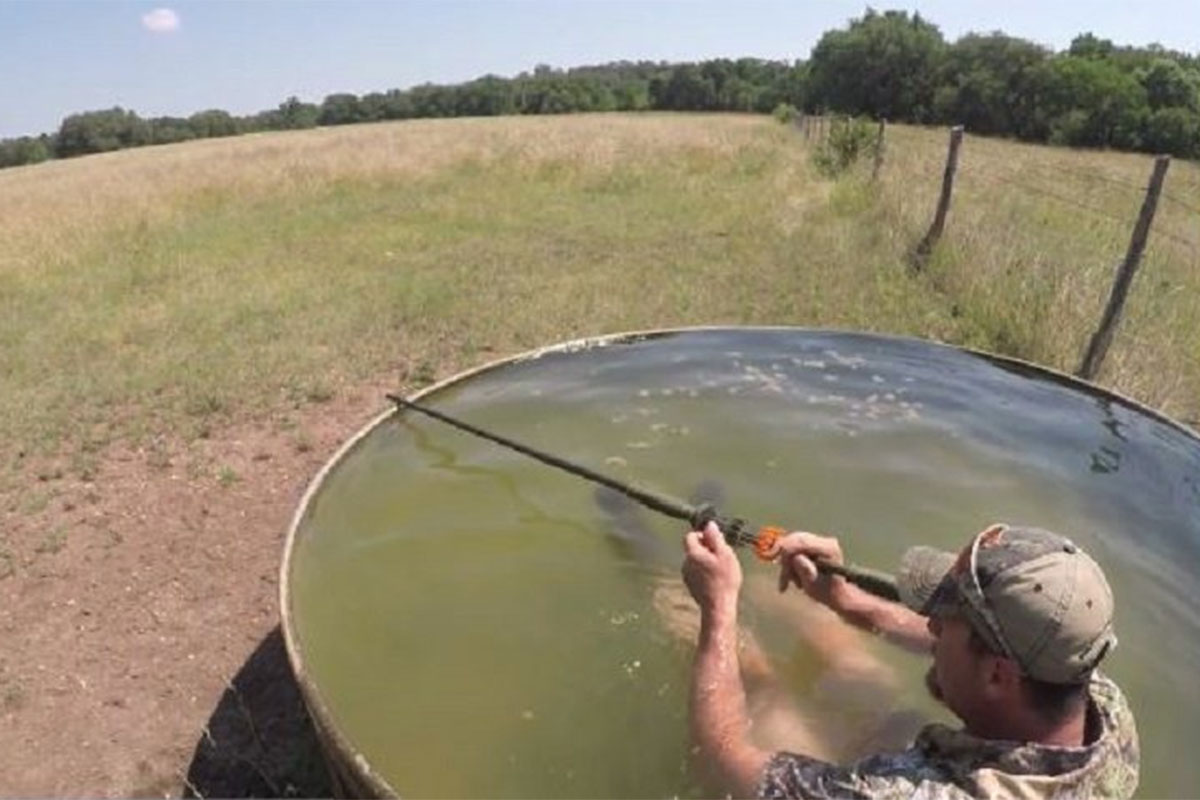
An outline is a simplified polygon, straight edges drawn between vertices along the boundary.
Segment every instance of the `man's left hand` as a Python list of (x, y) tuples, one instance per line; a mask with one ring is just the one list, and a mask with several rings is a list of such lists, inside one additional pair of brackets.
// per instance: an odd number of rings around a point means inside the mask
[(715, 523), (710, 521), (703, 531), (692, 531), (686, 534), (684, 541), (685, 557), (682, 567), (682, 575), (689, 591), (700, 607), (703, 618), (710, 618), (714, 615), (727, 615), (729, 619), (736, 616), (737, 600), (742, 581), (742, 572), (740, 562)]

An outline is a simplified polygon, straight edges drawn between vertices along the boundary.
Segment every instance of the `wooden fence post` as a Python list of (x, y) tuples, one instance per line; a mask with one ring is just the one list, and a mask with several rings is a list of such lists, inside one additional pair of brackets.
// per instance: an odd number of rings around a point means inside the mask
[(1076, 375), (1086, 380), (1092, 380), (1098, 372), (1113, 338), (1116, 326), (1119, 322), (1127, 295), (1143, 254), (1155, 213), (1165, 176), (1170, 163), (1170, 157), (1163, 155), (1156, 158), (1140, 214), (1134, 228), (1127, 254), (1119, 268), (1100, 325), (1091, 339), (1083, 360)]
[(948, 153), (944, 171), (940, 197), (932, 225), (916, 248), (912, 262), (913, 270), (920, 270), (924, 268), (933, 249), (943, 233), (947, 213), (951, 202), (953, 185), (958, 163), (958, 156), (963, 134), (963, 125), (951, 127)]
[(872, 183), (876, 181), (883, 162), (886, 120), (881, 118), (879, 123), (875, 148), (874, 159), (871, 178)]

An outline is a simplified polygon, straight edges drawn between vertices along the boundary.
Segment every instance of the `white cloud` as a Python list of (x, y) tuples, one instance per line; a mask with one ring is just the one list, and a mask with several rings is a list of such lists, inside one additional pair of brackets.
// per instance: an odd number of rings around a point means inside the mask
[(168, 33), (177, 30), (180, 25), (180, 20), (178, 15), (174, 10), (166, 8), (158, 8), (142, 16), (142, 25), (148, 30), (155, 33)]

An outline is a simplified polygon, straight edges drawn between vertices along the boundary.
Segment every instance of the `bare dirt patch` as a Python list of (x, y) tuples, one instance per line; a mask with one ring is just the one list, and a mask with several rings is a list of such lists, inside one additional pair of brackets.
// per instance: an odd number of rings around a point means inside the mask
[(0, 784), (4, 795), (169, 796), (183, 794), (248, 796), (328, 794), (328, 786), (285, 661), (278, 631), (277, 574), (287, 525), (307, 482), (339, 444), (386, 406), (382, 394), (395, 386), (376, 385), (308, 404), (280, 418), (216, 427), (207, 439), (186, 442), (162, 438), (143, 448), (110, 446), (82, 471), (48, 460), (36, 464), (15, 453), (3, 496), (3, 536), (0, 543)]

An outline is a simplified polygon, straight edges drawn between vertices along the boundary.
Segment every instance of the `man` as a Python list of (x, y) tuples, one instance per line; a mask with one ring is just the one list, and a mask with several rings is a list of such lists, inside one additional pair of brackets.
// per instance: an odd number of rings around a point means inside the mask
[(925, 726), (908, 749), (871, 755), (842, 767), (805, 753), (767, 752), (752, 744), (737, 651), (737, 606), (742, 577), (739, 561), (714, 524), (685, 536), (684, 580), (702, 615), (691, 690), (691, 725), (697, 751), (723, 789), (742, 796), (851, 797), (1129, 797), (1136, 787), (1139, 755), (1133, 718), (1117, 686), (1095, 669), (1116, 642), (1112, 627), (1113, 597), (1099, 565), (1071, 542), (1046, 530), (995, 525), (976, 535), (958, 556), (918, 547), (905, 554), (897, 580), (905, 604), (881, 600), (838, 577), (818, 571), (817, 562), (843, 563), (838, 540), (807, 533), (790, 533), (773, 551), (781, 564), (780, 590), (793, 583), (853, 625), (881, 633), (893, 642), (934, 655), (926, 681), (931, 693), (963, 721), (962, 730), (936, 724)]

